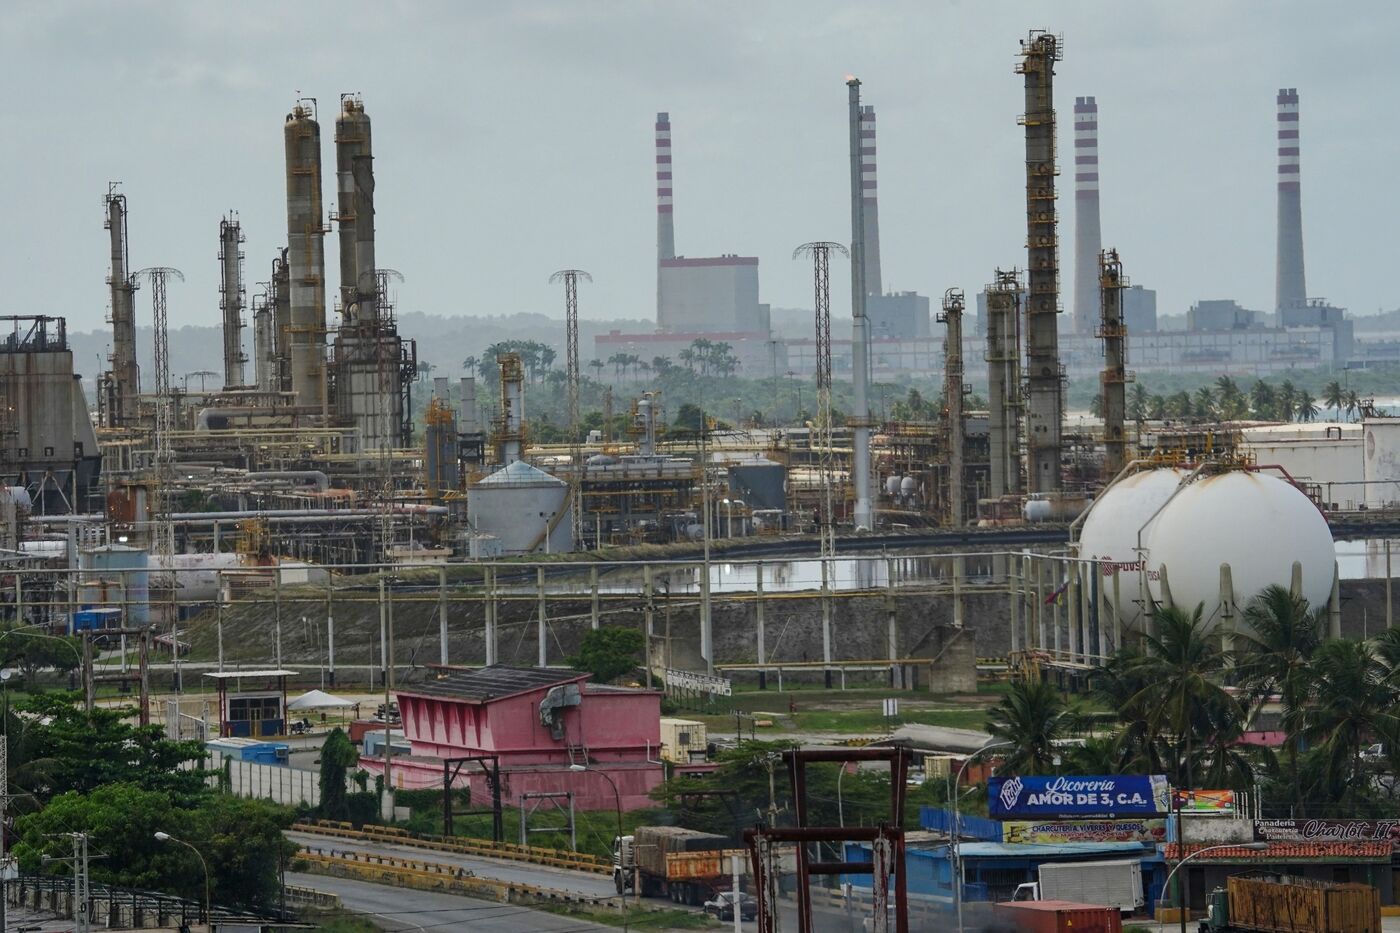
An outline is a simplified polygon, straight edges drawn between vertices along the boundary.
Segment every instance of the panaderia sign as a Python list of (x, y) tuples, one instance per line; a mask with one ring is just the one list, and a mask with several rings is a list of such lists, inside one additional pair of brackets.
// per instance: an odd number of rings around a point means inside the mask
[(1400, 841), (1400, 820), (1328, 819), (1270, 819), (1253, 821), (1253, 833), (1255, 841), (1276, 842), (1347, 842)]

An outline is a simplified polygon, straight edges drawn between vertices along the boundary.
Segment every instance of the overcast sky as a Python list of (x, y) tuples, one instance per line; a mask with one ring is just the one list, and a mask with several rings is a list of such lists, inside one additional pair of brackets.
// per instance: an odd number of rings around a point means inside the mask
[[(694, 256), (733, 252), (760, 256), (761, 297), (775, 306), (810, 307), (809, 270), (789, 258), (794, 245), (813, 239), (849, 240), (845, 74), (857, 74), (878, 114), (883, 267), (886, 286), (938, 296), (950, 285), (976, 292), (998, 266), (1024, 265), (1022, 81), (1013, 71), (1020, 37), (1037, 25), (1065, 34), (1056, 83), (1060, 121), (1063, 296), (1070, 303), (1073, 230), (1071, 115), (1074, 95), (1098, 96), (1104, 245), (1118, 247), (1132, 281), (1158, 289), (1160, 313), (1178, 313), (1199, 297), (1234, 297), (1251, 308), (1273, 308), (1275, 217), (1275, 89), (1299, 88), (1304, 222), (1309, 292), (1364, 314), (1395, 306), (1396, 133), (1394, 54), (1400, 6), (1391, 2), (960, 3), (956, 2), (437, 2), (47, 2), (7, 2), (0, 37), (0, 81), (5, 89), (0, 245), (11, 313), (63, 314), (76, 329), (103, 326), (107, 253), (101, 202), (109, 180), (119, 180), (129, 200), (132, 264), (178, 266), (188, 281), (170, 288), (171, 325), (217, 321), (217, 225), (224, 210), (241, 212), (251, 295), (286, 236), (282, 120), (298, 95), (321, 101), (327, 209), (334, 203), (333, 121), (340, 92), (360, 92), (374, 124), (379, 262), (404, 272), (400, 309), (442, 314), (563, 313), (553, 270), (579, 266), (595, 276), (580, 298), (585, 317), (653, 317), (655, 236), (652, 123), (658, 109), (673, 115), (677, 251)], [(846, 274), (840, 269), (835, 312), (848, 315)], [(146, 292), (139, 294), (139, 320), (149, 321)], [(326, 244), (335, 288), (334, 239)]]

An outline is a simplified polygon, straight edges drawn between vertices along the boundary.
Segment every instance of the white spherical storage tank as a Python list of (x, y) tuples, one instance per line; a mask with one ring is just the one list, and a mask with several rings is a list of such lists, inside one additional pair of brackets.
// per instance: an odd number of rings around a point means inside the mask
[[(1147, 538), (1149, 569), (1167, 568), (1167, 586), (1174, 604), (1188, 611), (1204, 603), (1203, 617), (1213, 624), (1218, 621), (1221, 591), (1220, 566), (1230, 564), (1233, 603), (1242, 610), (1254, 596), (1271, 584), (1290, 586), (1294, 561), (1302, 567), (1302, 594), (1314, 609), (1326, 607), (1331, 592), (1337, 555), (1328, 523), (1314, 503), (1291, 483), (1263, 472), (1235, 471), (1200, 478), (1182, 490), (1151, 524)], [(1149, 589), (1154, 600), (1163, 600), (1162, 582), (1149, 574)]]
[(1137, 627), (1141, 613), (1140, 605), (1138, 531), (1171, 496), (1187, 473), (1178, 468), (1162, 468), (1138, 472), (1123, 479), (1094, 501), (1082, 526), (1079, 537), (1079, 556), (1103, 562), (1097, 565), (1105, 600), (1112, 600), (1112, 578), (1115, 568), (1119, 575), (1119, 597), (1117, 611), (1124, 626)]

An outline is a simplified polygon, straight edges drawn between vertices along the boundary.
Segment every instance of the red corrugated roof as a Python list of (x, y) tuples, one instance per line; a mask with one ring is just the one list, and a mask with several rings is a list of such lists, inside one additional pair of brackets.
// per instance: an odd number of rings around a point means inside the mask
[[(1388, 841), (1375, 842), (1271, 842), (1267, 850), (1253, 850), (1242, 846), (1216, 849), (1198, 857), (1199, 861), (1266, 861), (1274, 859), (1323, 859), (1331, 861), (1360, 859), (1389, 861), (1392, 853), (1392, 844)], [(1179, 843), (1170, 843), (1165, 848), (1165, 858), (1169, 861), (1176, 861), (1181, 857)], [(1187, 843), (1187, 854), (1199, 852), (1211, 845), (1207, 843)]]

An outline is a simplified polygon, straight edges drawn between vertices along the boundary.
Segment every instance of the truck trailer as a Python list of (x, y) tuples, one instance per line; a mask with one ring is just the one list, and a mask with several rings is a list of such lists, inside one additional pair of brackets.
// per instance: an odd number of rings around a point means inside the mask
[(1122, 912), (1110, 906), (1082, 904), (1058, 900), (1006, 902), (995, 905), (993, 930), (1009, 928), (1022, 933), (1122, 933)]
[(731, 888), (730, 856), (740, 856), (747, 862), (747, 853), (730, 847), (730, 841), (725, 836), (672, 826), (638, 826), (631, 835), (618, 837), (615, 841), (613, 857), (615, 886), (619, 894), (639, 888), (642, 896), (668, 896), (674, 901), (698, 907), (718, 893)]
[(1380, 895), (1375, 887), (1357, 883), (1328, 883), (1283, 875), (1257, 874), (1228, 877), (1226, 889), (1218, 888), (1211, 893), (1206, 919), (1199, 926), (1200, 933), (1381, 933)]
[(1125, 915), (1140, 911), (1145, 906), (1140, 860), (1127, 860), (1044, 863), (1039, 866), (1039, 881), (1019, 885), (1011, 898), (1016, 902), (1041, 901), (1060, 901), (1116, 907)]

